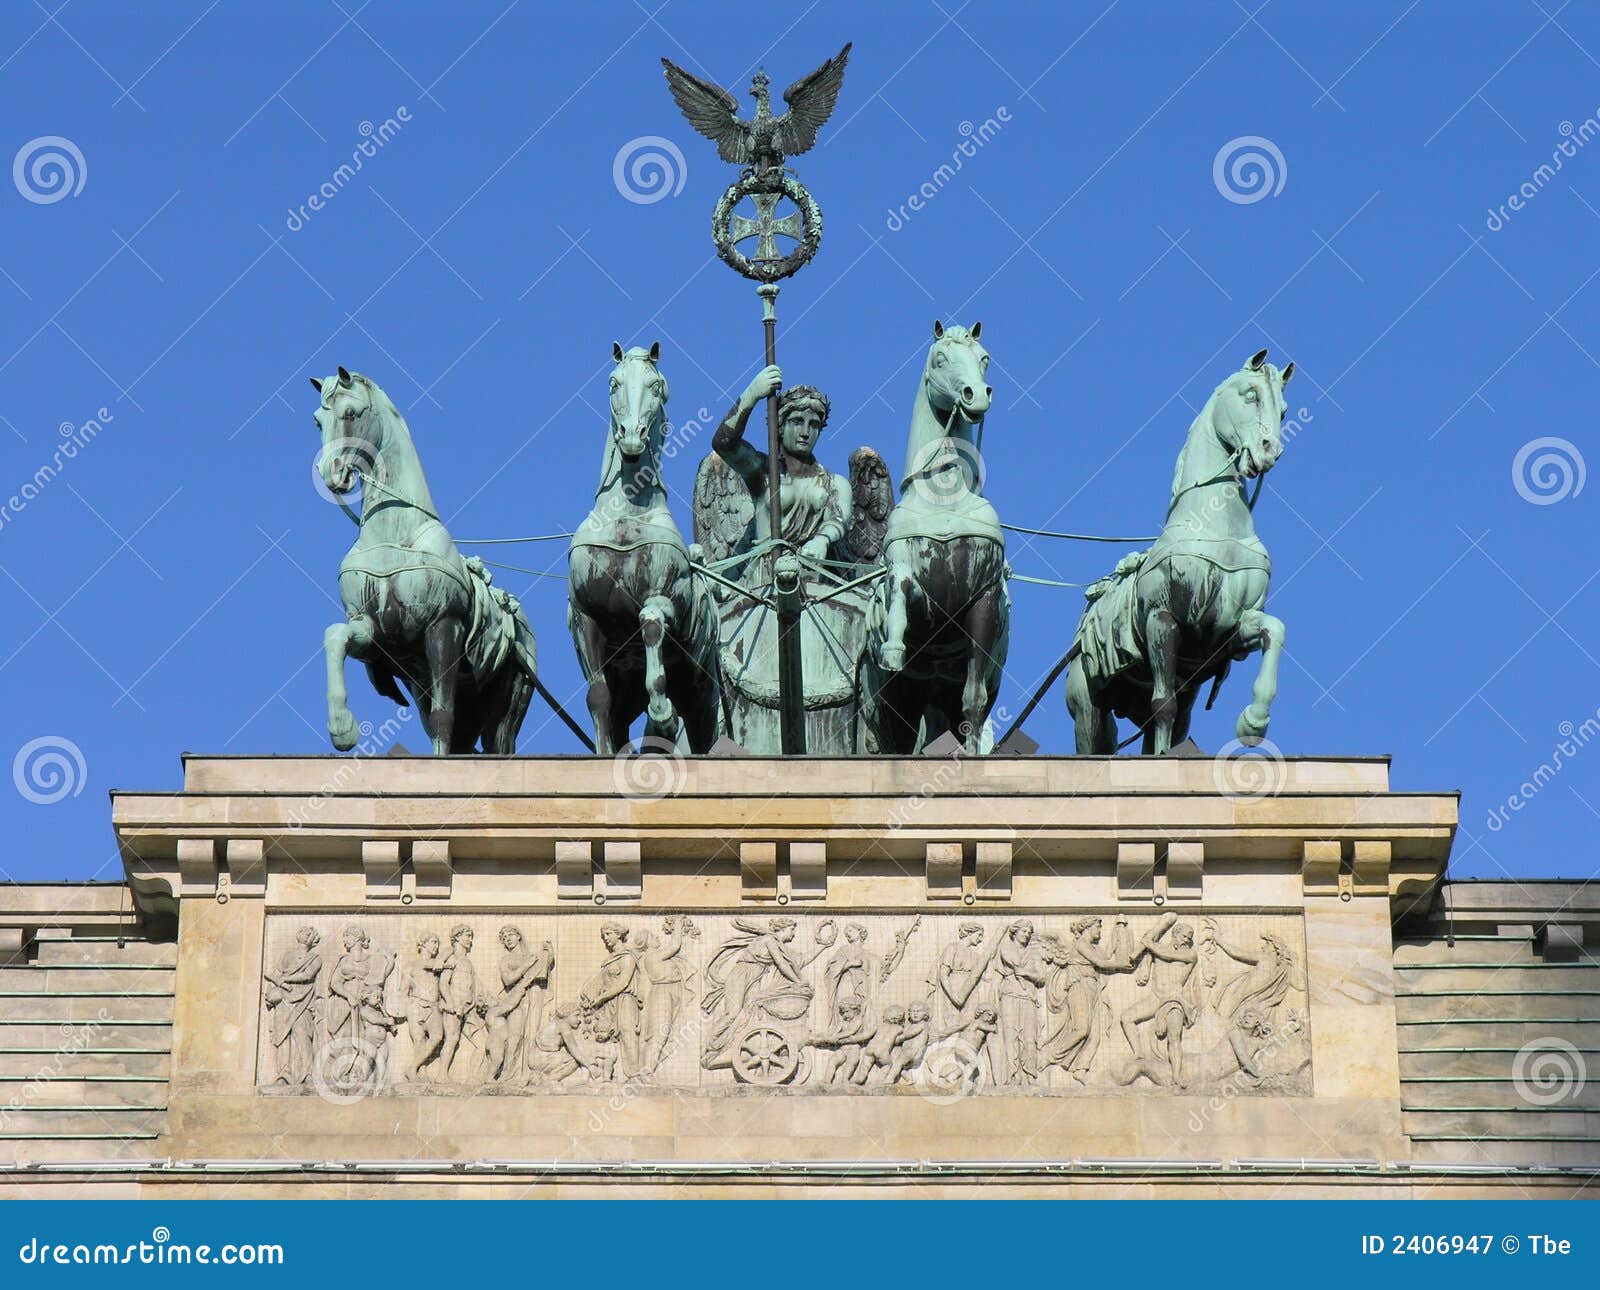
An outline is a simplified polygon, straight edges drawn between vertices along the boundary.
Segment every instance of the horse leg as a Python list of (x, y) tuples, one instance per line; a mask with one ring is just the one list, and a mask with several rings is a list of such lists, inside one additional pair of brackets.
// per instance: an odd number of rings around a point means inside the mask
[(1243, 744), (1252, 746), (1261, 743), (1266, 733), (1270, 717), (1270, 709), (1278, 689), (1278, 671), (1283, 651), (1286, 628), (1282, 620), (1258, 610), (1247, 610), (1241, 615), (1239, 633), (1241, 639), (1262, 651), (1261, 663), (1253, 686), (1252, 701), (1241, 714), (1236, 725), (1236, 736)]
[(888, 589), (882, 641), (879, 648), (879, 661), (886, 672), (896, 673), (904, 669), (906, 658), (905, 638), (908, 616), (907, 605), (914, 586), (913, 570), (905, 560), (896, 559), (889, 564)]
[(977, 755), (981, 750), (983, 727), (988, 715), (993, 696), (990, 689), (991, 678), (995, 670), (995, 649), (1000, 633), (1000, 592), (992, 591), (976, 600), (966, 615), (965, 630), (972, 647), (961, 697), (963, 737), (968, 755)]
[(1152, 679), (1150, 718), (1146, 733), (1145, 748), (1146, 754), (1161, 755), (1170, 750), (1176, 709), (1176, 677), (1180, 636), (1179, 624), (1169, 609), (1155, 607), (1146, 616), (1146, 651)]
[(661, 737), (670, 737), (676, 713), (667, 691), (667, 675), (663, 655), (663, 648), (676, 618), (674, 607), (666, 596), (654, 595), (647, 598), (639, 616), (639, 621), (645, 656), (645, 688), (647, 697), (646, 714), (654, 733)]
[(1109, 710), (1098, 707), (1092, 698), (1081, 654), (1069, 663), (1066, 684), (1066, 703), (1074, 723), (1076, 753), (1083, 755), (1108, 755), (1116, 753), (1116, 721)]
[(359, 727), (349, 708), (345, 677), (345, 664), (347, 657), (359, 657), (372, 647), (374, 636), (374, 624), (369, 616), (352, 616), (347, 622), (331, 626), (325, 631), (326, 691), (328, 714), (328, 730), (334, 747), (341, 752), (354, 748), (359, 738)]
[(454, 733), (457, 685), (463, 660), (464, 628), (460, 619), (446, 614), (430, 624), (425, 632), (424, 641), (428, 672), (428, 684), (431, 700), (427, 723), (435, 755), (446, 755), (453, 751), (452, 742)]
[(604, 662), (607, 651), (607, 643), (601, 627), (593, 617), (574, 608), (569, 611), (569, 621), (582, 672), (588, 683), (586, 701), (593, 723), (596, 754), (603, 756), (614, 756), (618, 749), (612, 714), (614, 696), (605, 674)]

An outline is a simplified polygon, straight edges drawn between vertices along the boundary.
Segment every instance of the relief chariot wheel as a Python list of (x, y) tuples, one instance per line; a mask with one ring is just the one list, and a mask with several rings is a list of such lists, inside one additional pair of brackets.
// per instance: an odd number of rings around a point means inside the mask
[(736, 1075), (742, 1082), (763, 1085), (777, 1085), (789, 1081), (796, 1072), (799, 1055), (796, 1046), (784, 1032), (774, 1027), (763, 1025), (748, 1031), (736, 1044), (732, 1056), (732, 1065)]
[[(779, 168), (763, 172), (747, 171), (724, 192), (712, 213), (713, 238), (719, 257), (743, 276), (761, 283), (771, 283), (792, 275), (815, 255), (822, 236), (822, 216), (817, 202), (803, 185)], [(757, 211), (753, 219), (737, 213), (735, 208), (748, 197)], [(796, 244), (787, 255), (779, 255), (777, 244), (779, 236)], [(754, 239), (757, 243), (754, 256), (745, 256), (738, 244)], [(779, 203), (785, 200), (795, 208), (781, 217), (776, 214)]]

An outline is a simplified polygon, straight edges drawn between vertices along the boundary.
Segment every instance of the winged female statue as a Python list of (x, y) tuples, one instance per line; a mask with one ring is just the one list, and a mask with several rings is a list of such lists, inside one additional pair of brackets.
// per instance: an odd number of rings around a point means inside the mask
[[(779, 539), (801, 557), (808, 588), (830, 597), (808, 605), (802, 618), (808, 746), (812, 752), (845, 754), (853, 752), (857, 670), (865, 632), (865, 609), (869, 593), (864, 587), (842, 588), (876, 565), (895, 500), (889, 469), (878, 452), (864, 446), (851, 453), (848, 478), (827, 470), (814, 454), (831, 412), (826, 394), (808, 385), (785, 388), (779, 399)], [(757, 373), (718, 427), (711, 452), (699, 467), (693, 497), (694, 538), (700, 558), (760, 597), (771, 591), (772, 557), (766, 544), (771, 535), (767, 454), (745, 440), (751, 410), (782, 385), (783, 371), (774, 364)], [(730, 737), (752, 752), (777, 751), (778, 692), (774, 628), (765, 601), (741, 595), (724, 582), (715, 587), (721, 622), (721, 662)]]
[(851, 46), (848, 42), (840, 53), (788, 87), (783, 96), (790, 110), (774, 118), (770, 106), (770, 81), (763, 69), (753, 76), (750, 93), (757, 103), (753, 120), (739, 119), (739, 103), (733, 94), (664, 58), (662, 62), (671, 93), (686, 119), (700, 133), (715, 142), (722, 160), (759, 171), (781, 168), (785, 157), (798, 155), (813, 147), (820, 129), (835, 108)]

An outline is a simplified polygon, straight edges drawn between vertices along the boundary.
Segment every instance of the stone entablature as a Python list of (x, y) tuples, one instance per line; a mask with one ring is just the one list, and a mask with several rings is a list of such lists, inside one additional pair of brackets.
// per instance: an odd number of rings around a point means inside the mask
[(170, 1107), (159, 1151), (177, 1159), (548, 1160), (573, 1166), (648, 1161), (1121, 1160), (1410, 1158), (1401, 1116), (1391, 911), (1425, 897), (1442, 875), (1456, 823), (1455, 795), (1389, 793), (1386, 760), (1270, 759), (1245, 770), (1205, 758), (956, 757), (895, 759), (187, 758), (184, 792), (115, 794), (114, 821), (137, 904), (152, 918), (177, 916), (179, 946)]

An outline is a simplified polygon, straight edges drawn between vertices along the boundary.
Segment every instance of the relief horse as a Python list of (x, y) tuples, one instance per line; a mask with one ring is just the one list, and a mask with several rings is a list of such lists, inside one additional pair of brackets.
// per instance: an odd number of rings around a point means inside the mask
[(1165, 525), (1152, 548), (1125, 558), (1111, 575), (1092, 585), (1071, 653), (1065, 690), (1079, 753), (1110, 754), (1117, 750), (1116, 716), (1135, 722), (1143, 733), (1143, 752), (1160, 755), (1187, 737), (1193, 706), (1202, 685), (1212, 681), (1212, 701), (1231, 664), (1260, 649), (1262, 658), (1251, 701), (1236, 721), (1238, 741), (1251, 746), (1265, 738), (1286, 634), (1284, 622), (1264, 612), (1271, 571), (1270, 556), (1255, 532), (1246, 481), (1262, 479), (1283, 453), (1284, 387), (1294, 374), (1292, 361), (1281, 372), (1267, 361), (1264, 349), (1218, 386), (1193, 422), (1177, 463)]
[(339, 367), (337, 375), (310, 381), (322, 400), (315, 416), (323, 440), (317, 468), (329, 492), (340, 498), (362, 485), (358, 537), (340, 565), (339, 586), (348, 619), (325, 632), (329, 734), (336, 749), (355, 748), (361, 731), (349, 707), (343, 670), (349, 656), (362, 661), (377, 692), (403, 706), (408, 702), (396, 681), (403, 683), (422, 716), (436, 754), (474, 752), (512, 754), (535, 687), (536, 651), (531, 626), (517, 601), (493, 583), (481, 561), (463, 558), (437, 513), (407, 424), (395, 405), (372, 380)]
[(945, 327), (935, 321), (933, 343), (920, 379), (909, 434), (900, 503), (890, 512), (881, 556), (887, 574), (874, 601), (862, 665), (863, 745), (867, 752), (909, 755), (947, 731), (958, 731), (969, 754), (982, 751), (986, 723), (996, 697), (1007, 650), (1009, 617), (1004, 539), (995, 509), (981, 494), (981, 438), (993, 391), (986, 379), (989, 356), (979, 341), (982, 325)]
[(691, 568), (689, 550), (669, 510), (661, 468), (668, 386), (659, 368), (659, 344), (625, 351), (616, 343), (609, 392), (610, 424), (595, 505), (572, 539), (569, 554), (569, 625), (588, 686), (588, 706), (594, 722), (596, 753), (612, 756), (627, 745), (633, 720), (645, 713), (647, 739), (676, 741), (680, 726), (692, 753), (706, 753), (718, 735), (719, 674), (716, 613), (710, 594)]

